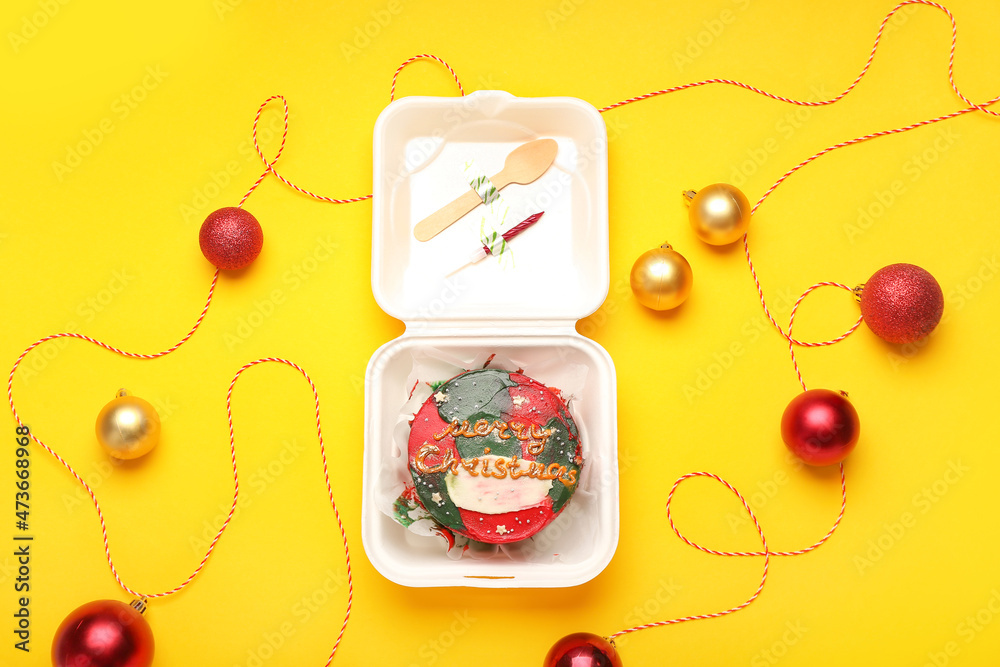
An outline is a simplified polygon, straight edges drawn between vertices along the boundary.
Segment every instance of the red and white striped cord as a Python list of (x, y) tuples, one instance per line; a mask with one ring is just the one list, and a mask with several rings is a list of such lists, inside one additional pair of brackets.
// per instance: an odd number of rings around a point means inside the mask
[(397, 79), (402, 70), (414, 62), (421, 60), (432, 60), (438, 62), (446, 68), (453, 78), (459, 90), (460, 96), (464, 96), (465, 92), (457, 74), (451, 66), (444, 59), (432, 54), (424, 53), (412, 57), (400, 64), (400, 65), (393, 74), (390, 92), (390, 102), (394, 101), (396, 88)]
[[(839, 469), (841, 496), (840, 510), (833, 524), (826, 534), (809, 546), (797, 550), (779, 551), (770, 551), (763, 529), (745, 497), (730, 483), (718, 475), (704, 471), (685, 474), (676, 480), (669, 491), (666, 503), (668, 523), (678, 538), (691, 547), (712, 555), (736, 557), (764, 557), (764, 564), (760, 581), (754, 592), (742, 603), (718, 612), (692, 615), (634, 626), (611, 635), (607, 638), (613, 642), (615, 638), (637, 631), (690, 621), (716, 618), (737, 612), (748, 606), (759, 597), (766, 583), (771, 556), (796, 556), (808, 553), (818, 548), (832, 536), (841, 523), (846, 510), (846, 478), (844, 464), (840, 462)], [(740, 501), (752, 522), (762, 543), (763, 551), (725, 551), (708, 548), (686, 537), (673, 521), (672, 506), (675, 492), (684, 481), (696, 477), (707, 477), (715, 480), (731, 491)], [(794, 351), (794, 339), (790, 337), (794, 324), (794, 319), (800, 304), (814, 290), (824, 286), (834, 286), (853, 292), (851, 288), (840, 283), (822, 282), (811, 286), (795, 301), (790, 315), (788, 328), (789, 350), (798, 379), (804, 392), (806, 388)], [(847, 337), (859, 327), (862, 321), (860, 316), (853, 326), (841, 336), (826, 343), (831, 344)]]
[[(751, 215), (755, 214), (758, 208), (772, 192), (792, 174), (818, 158), (837, 149), (861, 143), (879, 137), (902, 133), (921, 127), (957, 117), (978, 110), (984, 110), (982, 106), (991, 105), (1000, 100), (1000, 95), (981, 105), (973, 106), (931, 119), (924, 120), (902, 127), (872, 133), (827, 147), (799, 163), (783, 174), (762, 196), (752, 208)], [(807, 347), (814, 347), (830, 345), (841, 341), (856, 328), (857, 324), (840, 336), (826, 341), (816, 342), (808, 342), (795, 339), (778, 324), (767, 305), (763, 290), (749, 251), (748, 235), (744, 234), (742, 239), (745, 257), (765, 315), (777, 331), (792, 344)]]
[[(269, 172), (283, 183), (296, 191), (319, 201), (337, 204), (354, 203), (370, 199), (374, 196), (370, 194), (351, 198), (341, 199), (320, 195), (297, 185), (279, 173), (274, 166), (284, 149), (289, 127), (289, 107), (286, 98), (282, 95), (271, 95), (260, 105), (254, 118), (252, 136), (255, 149), (265, 166), (264, 170), (252, 185), (240, 201), (237, 207), (242, 207), (247, 199), (260, 184)], [(261, 115), (268, 103), (276, 99), (280, 99), (283, 106), (283, 131), (280, 146), (274, 158), (269, 161), (265, 156), (258, 142), (257, 129)], [(411, 64), (419, 60), (433, 60), (445, 67), (452, 76), (457, 86), (461, 96), (466, 95), (457, 74), (451, 66), (443, 59), (433, 54), (420, 54), (410, 58), (398, 66), (393, 75), (390, 93), (390, 102), (394, 101), (395, 97), (397, 79), (402, 70)]]
[[(604, 112), (635, 102), (678, 91), (710, 84), (726, 84), (749, 90), (772, 99), (800, 106), (813, 107), (832, 105), (853, 91), (870, 69), (888, 23), (897, 12), (909, 5), (924, 5), (938, 9), (948, 17), (951, 27), (951, 36), (948, 63), (948, 80), (953, 91), (968, 106), (963, 109), (933, 118), (919, 121), (899, 128), (875, 132), (827, 147), (804, 160), (787, 171), (764, 193), (752, 208), (751, 215), (755, 214), (764, 201), (790, 176), (803, 167), (820, 157), (837, 149), (865, 142), (875, 138), (898, 134), (977, 111), (1000, 117), (1000, 113), (986, 108), (1000, 101), (1000, 95), (980, 104), (973, 103), (957, 86), (954, 76), (954, 59), (957, 42), (957, 22), (950, 10), (938, 3), (927, 0), (907, 0), (895, 6), (885, 17), (880, 25), (866, 62), (857, 76), (841, 93), (827, 100), (805, 101), (773, 94), (740, 81), (716, 78), (685, 84), (645, 94), (615, 103), (599, 109)], [(762, 286), (753, 263), (748, 246), (748, 237), (744, 234), (743, 241), (745, 257), (765, 315), (777, 331), (793, 344), (806, 347), (814, 347), (830, 345), (844, 339), (854, 328), (833, 339), (819, 342), (807, 342), (794, 339), (778, 324), (767, 305)]]
[[(609, 636), (609, 640), (635, 631), (689, 621), (720, 617), (739, 611), (757, 599), (765, 585), (771, 556), (794, 556), (808, 553), (825, 543), (839, 527), (846, 509), (846, 480), (843, 462), (839, 466), (841, 486), (841, 505), (839, 514), (829, 531), (814, 544), (799, 550), (775, 552), (769, 549), (762, 527), (747, 501), (733, 485), (717, 475), (706, 472), (694, 472), (682, 476), (676, 480), (668, 495), (667, 504), (668, 521), (675, 534), (688, 545), (707, 553), (723, 556), (764, 556), (764, 567), (759, 585), (750, 597), (740, 604), (720, 612), (688, 616), (641, 625), (626, 629)], [(707, 548), (689, 539), (680, 532), (673, 520), (671, 506), (675, 492), (681, 483), (693, 477), (708, 477), (719, 482), (738, 497), (752, 521), (764, 547), (762, 551), (721, 551)], [(959, 90), (954, 78), (954, 59), (957, 37), (957, 23), (951, 12), (944, 6), (929, 0), (906, 0), (891, 10), (882, 21), (868, 59), (856, 79), (840, 94), (828, 100), (808, 102), (775, 95), (741, 82), (725, 79), (711, 79), (661, 90), (625, 100), (600, 109), (604, 112), (638, 101), (681, 90), (713, 83), (728, 84), (749, 90), (776, 100), (802, 106), (822, 106), (832, 104), (841, 99), (854, 89), (870, 68), (887, 23), (896, 12), (908, 5), (926, 5), (940, 10), (948, 16), (952, 27), (948, 66), (949, 82), (954, 92), (968, 106), (961, 110), (894, 129), (875, 132), (830, 146), (816, 153), (785, 172), (760, 198), (752, 208), (751, 215), (755, 214), (763, 202), (792, 174), (818, 158), (837, 149), (861, 143), (876, 138), (905, 132), (977, 111), (996, 116), (1000, 114), (987, 108), (1000, 100), (1000, 95), (982, 104), (975, 104)], [(803, 299), (814, 290), (824, 286), (834, 286), (852, 292), (851, 288), (841, 283), (823, 282), (812, 285), (796, 301), (791, 311), (787, 334), (779, 325), (768, 308), (761, 284), (751, 258), (746, 233), (743, 237), (745, 257), (757, 290), (761, 305), (769, 321), (788, 342), (790, 355), (798, 380), (804, 392), (806, 388), (795, 354), (794, 346), (817, 347), (835, 344), (850, 336), (862, 323), (862, 316), (841, 335), (825, 341), (808, 342), (795, 339), (792, 334), (795, 315)]]
[[(716, 618), (737, 612), (748, 606), (759, 597), (766, 583), (771, 556), (793, 556), (805, 554), (819, 547), (831, 537), (840, 524), (846, 509), (846, 481), (843, 462), (839, 466), (842, 500), (839, 514), (830, 530), (814, 544), (802, 549), (791, 551), (770, 551), (763, 529), (745, 497), (730, 483), (718, 475), (703, 471), (684, 474), (674, 482), (668, 495), (666, 505), (668, 520), (671, 528), (678, 537), (687, 544), (701, 551), (715, 555), (736, 557), (749, 556), (763, 556), (764, 562), (761, 579), (755, 591), (742, 603), (718, 612), (692, 615), (634, 626), (617, 632), (608, 637), (609, 641), (632, 632), (697, 620)], [(672, 515), (672, 504), (676, 490), (684, 481), (696, 477), (707, 477), (715, 480), (724, 486), (737, 496), (755, 527), (763, 547), (762, 551), (720, 551), (705, 547), (683, 535), (675, 525)]]
[[(8, 402), (18, 426), (24, 425), (14, 403), (12, 386), (16, 371), (27, 354), (45, 342), (62, 338), (74, 338), (83, 340), (125, 357), (147, 359), (153, 359), (170, 354), (188, 341), (204, 320), (212, 301), (220, 270), (216, 270), (214, 274), (204, 307), (191, 329), (174, 345), (160, 352), (147, 354), (129, 352), (82, 334), (69, 332), (46, 336), (34, 342), (21, 353), (12, 367), (8, 377), (7, 390)], [(33, 441), (65, 467), (84, 489), (95, 506), (101, 527), (106, 558), (114, 578), (125, 591), (138, 598), (154, 598), (168, 596), (185, 588), (203, 568), (225, 528), (225, 523), (219, 530), (201, 561), (188, 578), (175, 588), (161, 593), (142, 593), (127, 585), (120, 576), (112, 558), (106, 523), (103, 512), (92, 488), (68, 462), (53, 449), (39, 438), (33, 430), (29, 433)]]
[(797, 378), (804, 392), (808, 390), (802, 376), (795, 353), (794, 346), (796, 344), (808, 347), (816, 347), (822, 345), (833, 344), (845, 339), (857, 330), (863, 320), (863, 316), (859, 316), (853, 325), (845, 332), (836, 338), (820, 343), (798, 343), (792, 336), (795, 316), (802, 301), (812, 292), (820, 287), (829, 286), (841, 288), (853, 294), (853, 289), (841, 283), (831, 282), (820, 282), (811, 286), (795, 301), (790, 314), (787, 339), (789, 343), (789, 352)]
[(952, 13), (946, 7), (930, 0), (905, 0), (894, 7), (886, 16), (880, 25), (872, 48), (862, 69), (853, 82), (841, 93), (827, 100), (805, 101), (774, 94), (763, 90), (749, 84), (731, 79), (715, 78), (680, 85), (644, 94), (614, 103), (598, 110), (602, 113), (626, 105), (670, 93), (711, 84), (723, 84), (742, 88), (775, 100), (801, 106), (816, 107), (830, 105), (842, 99), (854, 89), (867, 73), (873, 61), (887, 24), (896, 13), (904, 7), (910, 5), (926, 5), (939, 9), (948, 16), (952, 29), (948, 68), (950, 85), (959, 98), (969, 106), (994, 116), (1000, 115), (1000, 113), (986, 109), (990, 103), (977, 105), (964, 95), (957, 86), (954, 79), (954, 58), (957, 39), (957, 23)]
[[(322, 432), (318, 391), (313, 381), (303, 368), (286, 359), (270, 357), (248, 362), (238, 370), (229, 385), (226, 400), (230, 450), (234, 489), (232, 501), (228, 514), (216, 533), (202, 558), (188, 577), (172, 589), (155, 593), (144, 593), (126, 584), (119, 573), (112, 556), (106, 521), (99, 502), (92, 488), (69, 462), (43, 441), (33, 432), (28, 431), (34, 442), (66, 468), (88, 494), (96, 510), (101, 528), (106, 560), (114, 578), (121, 588), (133, 596), (142, 599), (148, 599), (165, 597), (178, 593), (190, 584), (204, 568), (235, 514), (239, 498), (239, 476), (236, 456), (234, 428), (231, 405), (233, 389), (240, 376), (248, 369), (265, 362), (275, 362), (284, 364), (297, 370), (308, 382), (314, 397), (316, 425), (325, 483), (343, 543), (346, 563), (348, 594), (346, 612), (337, 638), (326, 664), (330, 665), (345, 633), (351, 611), (353, 599), (353, 582), (349, 547), (343, 523), (335, 502), (329, 474), (328, 463)], [(74, 338), (81, 339), (120, 355), (133, 358), (152, 359), (170, 354), (186, 342), (198, 328), (204, 319), (212, 300), (219, 273), (217, 269), (213, 278), (206, 303), (193, 327), (181, 340), (166, 350), (151, 355), (129, 352), (82, 334), (66, 333), (51, 335), (38, 340), (23, 351), (14, 364), (8, 377), (8, 402), (18, 426), (24, 425), (14, 403), (12, 388), (14, 375), (25, 356), (42, 343), (60, 338)]]
[[(344, 199), (340, 199), (319, 195), (297, 185), (280, 174), (274, 166), (280, 157), (284, 149), (289, 129), (289, 108), (286, 98), (282, 95), (271, 95), (259, 107), (255, 115), (252, 128), (252, 137), (255, 150), (265, 165), (265, 169), (248, 190), (239, 202), (238, 207), (242, 207), (246, 200), (260, 184), (268, 173), (272, 174), (283, 183), (295, 190), (317, 200), (330, 203), (339, 204), (360, 202), (372, 198), (373, 194)], [(268, 162), (259, 144), (257, 132), (261, 115), (268, 103), (276, 99), (280, 99), (283, 106), (283, 130), (280, 146), (274, 158)]]
[(220, 537), (222, 531), (232, 518), (237, 505), (239, 489), (238, 475), (235, 454), (235, 440), (231, 406), (232, 393), (237, 380), (247, 370), (259, 364), (272, 362), (284, 364), (298, 371), (308, 383), (314, 397), (316, 430), (321, 456), (323, 473), (329, 500), (335, 516), (344, 548), (348, 589), (348, 595), (344, 619), (328, 659), (326, 663), (327, 667), (331, 664), (344, 636), (350, 617), (353, 601), (353, 582), (350, 552), (345, 529), (335, 501), (329, 474), (328, 461), (323, 437), (320, 416), (320, 403), (317, 389), (312, 379), (304, 369), (290, 360), (274, 357), (267, 357), (250, 362), (241, 367), (234, 376), (229, 386), (226, 402), (234, 481), (234, 493), (233, 502), (228, 515), (216, 538)]
[[(764, 557), (764, 564), (760, 581), (754, 592), (743, 602), (733, 607), (717, 612), (693, 615), (635, 626), (618, 632), (608, 637), (611, 642), (617, 637), (641, 630), (676, 624), (689, 621), (716, 618), (740, 611), (759, 597), (766, 583), (771, 556), (797, 556), (811, 552), (826, 542), (838, 528), (846, 511), (846, 480), (844, 464), (840, 462), (839, 470), (841, 493), (841, 503), (838, 515), (828, 532), (810, 546), (796, 550), (786, 551), (770, 551), (762, 527), (744, 496), (730, 483), (716, 474), (702, 471), (685, 474), (675, 481), (668, 495), (666, 506), (668, 521), (672, 530), (684, 543), (703, 552), (720, 556), (743, 557)], [(675, 524), (672, 513), (672, 504), (676, 490), (685, 481), (695, 477), (706, 477), (716, 480), (737, 496), (754, 525), (763, 546), (762, 551), (721, 551), (706, 547), (686, 537)], [(821, 286), (836, 286), (851, 292), (851, 288), (839, 283), (824, 282), (815, 284), (806, 290), (796, 301), (791, 312), (789, 324), (789, 350), (798, 378), (804, 392), (806, 388), (795, 355), (791, 334), (797, 309), (806, 296)], [(863, 318), (859, 318), (852, 328), (830, 344), (847, 337), (859, 327)]]
[[(838, 528), (846, 511), (846, 480), (844, 464), (840, 462), (839, 467), (841, 494), (841, 504), (837, 518), (825, 535), (808, 547), (786, 551), (770, 551), (762, 527), (744, 496), (729, 482), (717, 475), (704, 471), (685, 474), (675, 481), (667, 497), (666, 508), (669, 525), (678, 538), (693, 548), (713, 555), (737, 557), (765, 557), (764, 565), (761, 579), (757, 588), (749, 598), (740, 604), (722, 611), (707, 614), (693, 615), (635, 626), (611, 635), (608, 639), (613, 641), (617, 637), (636, 631), (689, 621), (721, 617), (743, 609), (753, 602), (761, 593), (766, 582), (771, 556), (797, 556), (811, 552), (826, 542)], [(760, 551), (722, 551), (708, 548), (686, 537), (675, 524), (672, 513), (672, 502), (677, 489), (684, 481), (696, 477), (706, 477), (716, 480), (737, 496), (753, 523), (764, 548)], [(840, 283), (822, 282), (810, 286), (794, 303), (789, 320), (789, 350), (796, 373), (803, 390), (807, 389), (801, 374), (795, 354), (791, 334), (799, 305), (812, 291), (825, 286), (835, 286), (853, 293), (851, 288)], [(841, 336), (828, 342), (830, 344), (842, 340), (854, 332), (863, 321), (860, 316), (853, 326)]]

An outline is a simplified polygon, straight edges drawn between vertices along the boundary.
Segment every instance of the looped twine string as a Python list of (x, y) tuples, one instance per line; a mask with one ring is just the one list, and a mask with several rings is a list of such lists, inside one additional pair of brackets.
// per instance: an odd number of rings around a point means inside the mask
[(708, 477), (719, 482), (737, 496), (754, 525), (764, 550), (758, 553), (764, 557), (764, 565), (760, 582), (755, 591), (743, 602), (720, 612), (692, 615), (677, 618), (638, 625), (612, 634), (608, 639), (613, 640), (618, 637), (637, 631), (681, 623), (689, 621), (721, 617), (743, 609), (759, 597), (765, 585), (768, 573), (771, 555), (764, 532), (755, 514), (747, 501), (735, 487), (722, 478), (712, 473), (704, 472), (692, 472), (682, 476), (675, 481), (668, 494), (666, 507), (669, 524), (674, 531), (683, 541), (703, 551), (719, 555), (743, 555), (734, 553), (713, 551), (690, 541), (679, 532), (674, 523), (671, 513), (671, 506), (675, 492), (680, 485), (688, 479), (696, 477)]
[[(252, 130), (253, 145), (265, 168), (241, 199), (238, 205), (240, 209), (269, 172), (286, 185), (296, 191), (319, 201), (336, 204), (349, 204), (371, 199), (372, 194), (343, 199), (320, 195), (297, 185), (279, 173), (274, 166), (284, 150), (289, 128), (289, 106), (286, 98), (281, 94), (269, 96), (259, 107), (254, 118)], [(263, 111), (272, 100), (281, 100), (283, 111), (283, 129), (279, 148), (273, 159), (268, 160), (260, 146), (258, 139), (258, 125)], [(419, 60), (431, 60), (439, 63), (446, 68), (453, 78), (462, 97), (466, 94), (456, 71), (444, 60), (436, 55), (425, 53), (411, 57), (398, 66), (393, 75), (390, 91), (390, 102), (394, 101), (398, 76), (407, 66)]]
[[(825, 543), (839, 527), (846, 509), (846, 481), (844, 464), (840, 462), (841, 504), (840, 511), (830, 530), (816, 542), (802, 550), (774, 552), (770, 550), (760, 523), (746, 500), (734, 486), (719, 476), (708, 472), (693, 472), (677, 478), (668, 495), (667, 512), (670, 528), (683, 542), (703, 552), (721, 556), (764, 556), (764, 566), (759, 585), (750, 597), (740, 604), (720, 612), (688, 616), (636, 626), (611, 635), (610, 639), (640, 630), (694, 620), (715, 618), (739, 611), (757, 599), (765, 586), (771, 556), (796, 556), (810, 552)], [(674, 495), (680, 484), (693, 477), (706, 477), (716, 480), (737, 496), (754, 525), (763, 546), (762, 551), (720, 551), (705, 547), (687, 538), (675, 525), (671, 511)], [(957, 23), (951, 12), (941, 4), (927, 0), (905, 0), (892, 9), (882, 21), (867, 60), (858, 76), (843, 92), (828, 100), (808, 102), (775, 95), (741, 82), (727, 79), (711, 79), (665, 89), (625, 100), (599, 109), (603, 112), (641, 100), (689, 88), (715, 83), (737, 86), (779, 101), (804, 106), (822, 106), (832, 104), (846, 96), (854, 89), (869, 70), (888, 22), (896, 12), (908, 5), (926, 5), (944, 12), (951, 22), (951, 43), (948, 62), (948, 78), (953, 91), (968, 106), (960, 110), (893, 129), (875, 132), (830, 146), (814, 154), (785, 172), (760, 198), (752, 208), (752, 216), (763, 203), (789, 176), (823, 155), (841, 148), (861, 143), (878, 137), (894, 135), (977, 111), (993, 116), (1000, 114), (987, 108), (1000, 100), (1000, 96), (979, 104), (972, 102), (957, 86), (954, 76), (954, 57), (957, 39)], [(806, 388), (796, 357), (794, 346), (817, 347), (835, 344), (847, 338), (860, 326), (864, 317), (859, 317), (855, 323), (839, 336), (820, 342), (808, 342), (795, 339), (792, 334), (795, 316), (802, 301), (816, 289), (826, 286), (838, 287), (856, 295), (855, 290), (841, 283), (823, 282), (812, 285), (796, 300), (791, 311), (787, 333), (781, 327), (770, 312), (749, 251), (748, 235), (744, 233), (743, 240), (745, 258), (754, 281), (763, 310), (773, 326), (788, 342), (790, 355), (799, 382), (804, 392)]]
[(819, 282), (807, 288), (804, 292), (795, 302), (790, 313), (788, 331), (788, 347), (792, 363), (798, 379), (803, 391), (807, 391), (807, 387), (803, 379), (796, 356), (794, 348), (796, 344), (806, 347), (817, 347), (835, 344), (845, 339), (857, 330), (864, 318), (860, 316), (850, 328), (838, 337), (818, 343), (805, 343), (796, 341), (792, 336), (795, 316), (802, 301), (811, 293), (818, 288), (828, 286), (841, 288), (854, 295), (854, 290), (850, 287), (841, 283), (831, 282)]
[[(238, 207), (242, 208), (243, 204), (260, 184), (268, 173), (272, 174), (283, 183), (298, 192), (320, 201), (337, 204), (353, 203), (363, 201), (371, 198), (373, 194), (344, 199), (333, 198), (317, 194), (297, 185), (279, 173), (274, 166), (284, 150), (289, 128), (289, 105), (284, 95), (273, 95), (265, 100), (259, 107), (254, 117), (252, 135), (255, 150), (266, 167), (239, 202)], [(259, 144), (257, 131), (261, 115), (268, 103), (276, 99), (280, 99), (283, 107), (283, 129), (280, 146), (274, 158), (268, 161)]]
[[(766, 583), (771, 556), (797, 556), (811, 552), (823, 544), (832, 536), (839, 526), (846, 510), (846, 479), (843, 462), (839, 468), (841, 492), (841, 504), (838, 516), (827, 533), (811, 545), (802, 549), (786, 551), (772, 551), (769, 547), (762, 526), (746, 499), (737, 488), (723, 478), (713, 473), (703, 471), (688, 473), (678, 478), (669, 491), (666, 503), (667, 516), (670, 527), (677, 537), (690, 546), (706, 553), (719, 556), (736, 557), (764, 557), (764, 564), (760, 581), (756, 589), (744, 602), (719, 612), (692, 615), (634, 626), (611, 635), (610, 640), (636, 631), (690, 621), (721, 617), (742, 610), (759, 597)], [(706, 547), (686, 537), (675, 524), (672, 512), (672, 505), (675, 493), (683, 482), (694, 477), (706, 477), (717, 481), (730, 491), (739, 499), (756, 530), (763, 549), (758, 551), (721, 551)]]

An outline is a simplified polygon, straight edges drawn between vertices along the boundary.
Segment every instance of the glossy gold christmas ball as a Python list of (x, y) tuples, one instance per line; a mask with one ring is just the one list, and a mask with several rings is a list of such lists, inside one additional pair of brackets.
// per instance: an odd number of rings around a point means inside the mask
[(749, 225), (751, 206), (745, 195), (737, 188), (728, 184), (720, 183), (707, 186), (696, 192), (690, 190), (682, 194), (689, 203), (689, 221), (695, 233), (702, 241), (714, 245), (725, 245), (735, 242), (745, 234)]
[(150, 403), (140, 398), (130, 395), (122, 388), (113, 400), (106, 404), (99, 414), (96, 423), (96, 436), (102, 447), (114, 458), (128, 460), (139, 458), (153, 449), (158, 442), (160, 433), (160, 422), (157, 412)]
[(631, 289), (641, 304), (655, 310), (667, 310), (677, 307), (687, 299), (693, 284), (693, 276), (690, 265), (683, 256), (672, 249), (670, 245), (665, 243), (661, 247), (649, 251), (640, 256), (633, 266), (630, 276)]

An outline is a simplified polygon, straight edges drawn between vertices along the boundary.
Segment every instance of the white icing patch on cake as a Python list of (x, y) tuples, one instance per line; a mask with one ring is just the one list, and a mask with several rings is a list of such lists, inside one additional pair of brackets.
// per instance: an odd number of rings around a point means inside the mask
[[(459, 508), (484, 514), (501, 514), (521, 510), (542, 503), (551, 488), (552, 480), (543, 480), (522, 476), (517, 479), (506, 478), (502, 479), (472, 475), (464, 468), (459, 468), (458, 473), (445, 475), (446, 486), (452, 502)], [(479, 456), (481, 461), (489, 460), (488, 470), (496, 470), (494, 461), (503, 457), (493, 455)], [(480, 465), (476, 470), (482, 470)]]

